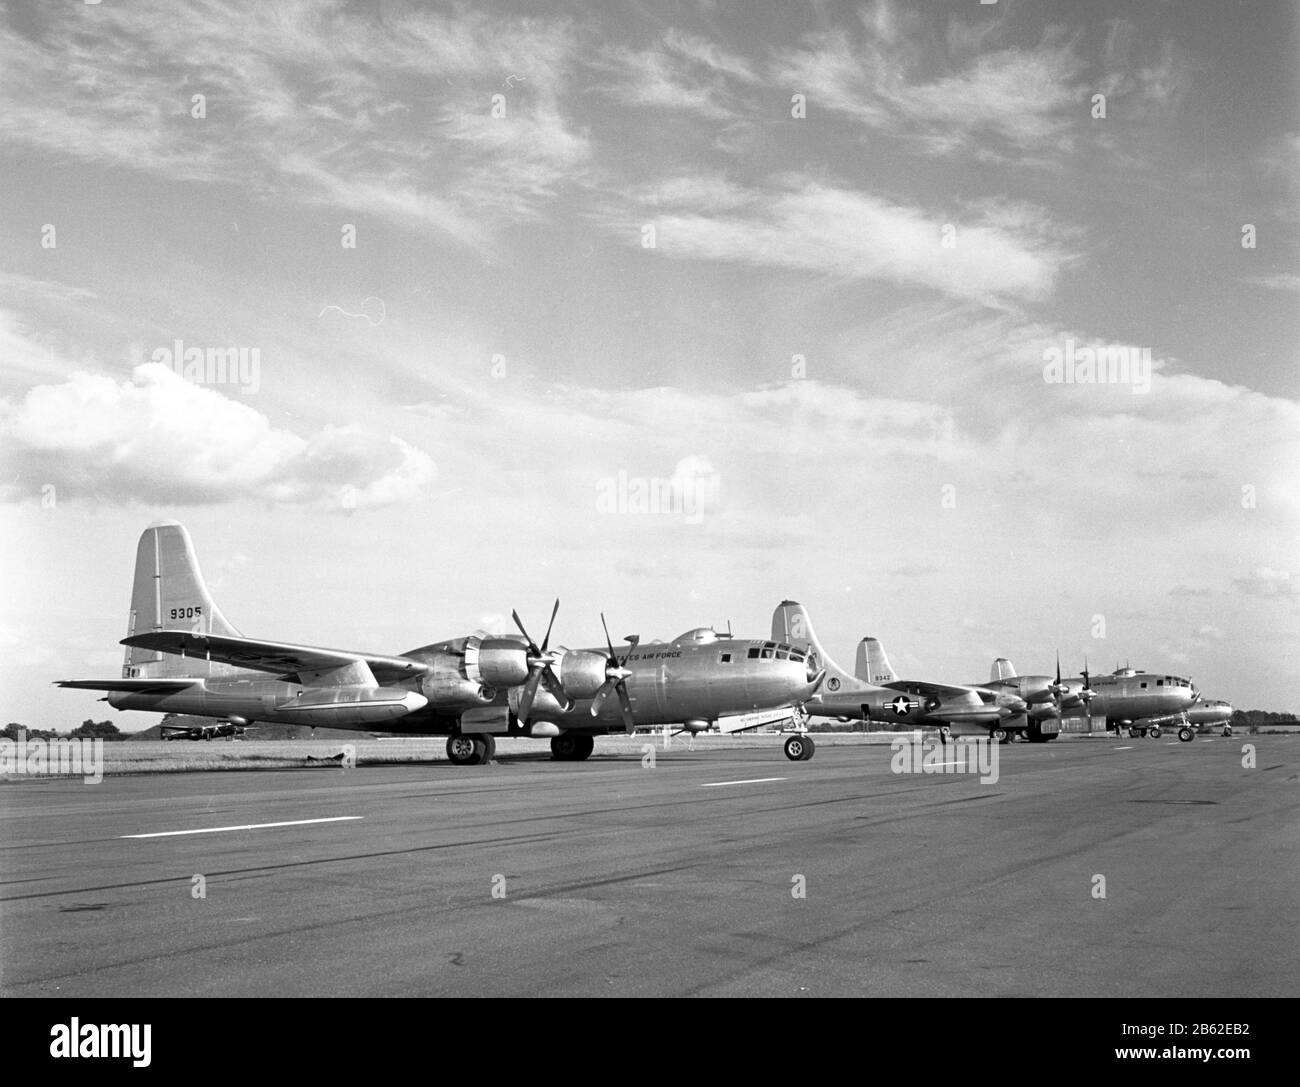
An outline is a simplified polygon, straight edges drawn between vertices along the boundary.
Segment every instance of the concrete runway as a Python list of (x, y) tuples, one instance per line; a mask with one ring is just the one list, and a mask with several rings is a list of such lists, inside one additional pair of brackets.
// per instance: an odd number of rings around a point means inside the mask
[[(586, 764), (504, 754), (490, 767), (456, 768), (448, 764), (106, 777), (101, 785), (50, 779), (0, 784), (0, 992), (7, 996), (362, 995), (420, 996), (719, 995), (766, 996), (1297, 996), (1300, 986), (1300, 745), (1284, 736), (1194, 740), (1065, 739), (1048, 745), (1003, 745), (996, 784), (965, 774), (892, 774), (885, 743), (821, 743), (812, 762), (790, 763), (776, 740), (735, 750), (724, 737), (687, 752), (680, 740), (643, 769), (636, 742), (602, 739)], [(143, 838), (134, 835), (346, 817), (343, 821)], [(1256, 746), (1257, 769), (1242, 768), (1242, 746)], [(204, 876), (206, 897), (194, 897), (194, 875)]]

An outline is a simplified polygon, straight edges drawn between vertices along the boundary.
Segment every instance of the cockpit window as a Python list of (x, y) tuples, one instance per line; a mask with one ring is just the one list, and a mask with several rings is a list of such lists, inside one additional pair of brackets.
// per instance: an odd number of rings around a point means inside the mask
[(750, 647), (747, 654), (748, 659), (758, 659), (760, 651), (758, 647)]
[(765, 646), (762, 651), (761, 655), (762, 659), (772, 659), (773, 657), (774, 649)]
[(783, 649), (778, 649), (776, 652), (776, 659), (784, 660), (789, 658), (789, 652)]

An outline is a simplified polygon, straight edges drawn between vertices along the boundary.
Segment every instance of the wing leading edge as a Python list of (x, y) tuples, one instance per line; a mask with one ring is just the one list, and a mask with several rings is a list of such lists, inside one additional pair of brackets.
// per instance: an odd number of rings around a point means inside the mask
[(124, 638), (121, 644), (184, 656), (199, 657), (222, 663), (271, 673), (300, 682), (309, 682), (313, 677), (352, 665), (365, 664), (378, 682), (384, 683), (420, 675), (429, 670), (426, 664), (404, 657), (385, 656), (212, 634), (198, 634), (187, 631), (161, 630)]

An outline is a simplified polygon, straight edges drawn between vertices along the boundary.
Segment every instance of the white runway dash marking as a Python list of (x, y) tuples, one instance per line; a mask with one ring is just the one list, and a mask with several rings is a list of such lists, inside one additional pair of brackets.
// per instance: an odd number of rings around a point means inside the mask
[(1121, 747), (1116, 747), (1112, 750), (1121, 751), (1134, 749), (1130, 746), (1123, 746)]
[(199, 834), (262, 829), (357, 820), (364, 818), (360, 816), (342, 816), (269, 823), (161, 832), (118, 836), (123, 839), (140, 839)]
[(771, 778), (750, 779), (709, 783), (704, 783), (699, 787), (717, 787), (724, 786), (774, 782), (787, 780), (783, 777), (769, 777)]

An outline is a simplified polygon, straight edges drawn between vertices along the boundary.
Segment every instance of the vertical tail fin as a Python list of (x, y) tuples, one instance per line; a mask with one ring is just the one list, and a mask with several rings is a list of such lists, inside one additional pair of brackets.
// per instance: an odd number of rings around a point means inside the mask
[[(818, 640), (807, 612), (803, 605), (786, 599), (774, 610), (772, 622), (772, 640), (810, 648), (816, 653), (827, 673), (828, 679), (841, 682), (852, 678), (830, 658)], [(830, 684), (830, 690), (836, 689), (837, 684)]]
[(1017, 673), (1011, 661), (1005, 658), (998, 658), (993, 663), (990, 674), (990, 681), (993, 682), (1015, 678), (1017, 677)]
[[(127, 636), (162, 630), (177, 630), (239, 636), (239, 632), (229, 623), (214, 602), (201, 574), (192, 541), (185, 527), (175, 521), (161, 521), (148, 526), (138, 544)], [(122, 674), (127, 678), (154, 678), (225, 674), (233, 669), (227, 666), (137, 647), (127, 647)]]
[(864, 682), (878, 685), (893, 682), (897, 679), (881, 642), (874, 637), (864, 637), (858, 647), (855, 667), (856, 677)]

